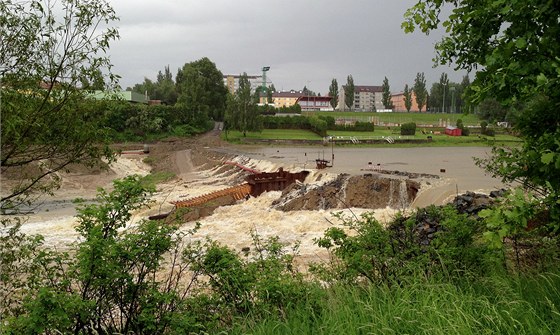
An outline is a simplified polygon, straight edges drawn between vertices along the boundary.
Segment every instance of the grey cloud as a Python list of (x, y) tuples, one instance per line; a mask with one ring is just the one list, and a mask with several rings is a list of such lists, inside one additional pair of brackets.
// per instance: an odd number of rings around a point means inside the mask
[(462, 73), (454, 73), (449, 67), (432, 69), (433, 46), (442, 34), (437, 32), (428, 36), (417, 33), (407, 36), (400, 28), (405, 10), (414, 4), (416, 0), (399, 0), (299, 1), (250, 1), (246, 0), (232, 1), (221, 0), (193, 1), (112, 0), (113, 4), (121, 19), (120, 25), (121, 39), (112, 45), (111, 54), (115, 72), (123, 76), (121, 83), (124, 88), (142, 81), (144, 77), (155, 78), (156, 72), (169, 64), (173, 72), (185, 63), (204, 57), (210, 58), (223, 73), (241, 73), (258, 74), (262, 66), (271, 66), (269, 76), (277, 88), (300, 89), (305, 85), (318, 92), (325, 93), (333, 77), (342, 85), (349, 74), (353, 75), (356, 84), (380, 85), (386, 75), (394, 91), (402, 90), (405, 83), (411, 85), (417, 72), (425, 72), (428, 84), (437, 81), (441, 72), (447, 72), (451, 80), (460, 81)]

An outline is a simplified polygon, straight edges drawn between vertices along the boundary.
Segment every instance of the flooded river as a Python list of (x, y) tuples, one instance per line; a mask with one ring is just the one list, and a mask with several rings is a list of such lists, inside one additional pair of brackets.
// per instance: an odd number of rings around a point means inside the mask
[[(378, 164), (383, 170), (395, 170), (440, 175), (441, 179), (434, 179), (425, 183), (411, 207), (423, 207), (433, 203), (441, 204), (452, 199), (456, 193), (469, 190), (486, 192), (503, 187), (499, 180), (490, 177), (474, 164), (473, 157), (485, 158), (491, 150), (487, 148), (471, 147), (435, 148), (343, 148), (319, 147), (268, 147), (244, 146), (228, 149), (228, 153), (236, 153), (238, 162), (264, 172), (274, 172), (280, 167), (290, 171), (305, 169), (312, 171), (305, 183), (314, 184), (331, 180), (339, 173), (356, 174), (372, 173), (368, 169)], [(191, 239), (202, 239), (209, 237), (238, 250), (251, 244), (250, 231), (254, 230), (264, 237), (278, 235), (284, 243), (301, 242), (300, 252), (306, 260), (326, 257), (324, 251), (318, 249), (312, 241), (322, 235), (328, 227), (341, 224), (332, 214), (341, 210), (325, 210), (282, 212), (271, 207), (272, 202), (280, 197), (281, 192), (269, 192), (260, 197), (250, 199), (236, 205), (218, 208), (213, 215), (200, 220), (201, 228)], [(134, 218), (136, 222), (150, 215), (166, 212), (172, 209), (171, 201), (202, 195), (231, 185), (234, 176), (218, 173), (218, 168), (211, 170), (195, 170), (190, 173), (180, 175), (178, 180), (158, 186), (158, 191), (154, 196), (155, 204), (149, 209), (139, 211)], [(75, 220), (68, 206), (59, 209), (51, 206), (30, 216), (21, 229), (27, 233), (39, 233), (44, 235), (47, 245), (62, 247), (76, 240), (77, 235), (74, 230)], [(138, 158), (122, 157), (117, 176), (122, 177), (129, 173), (122, 168), (128, 166), (134, 166), (130, 173), (148, 173), (147, 167), (137, 163)], [(397, 213), (394, 209), (386, 208), (373, 211), (380, 222), (389, 220)], [(321, 171), (315, 170), (315, 159), (320, 158), (331, 160), (334, 151), (334, 166)], [(371, 210), (351, 208), (343, 210), (347, 215), (358, 215)], [(180, 153), (183, 164), (192, 164), (188, 155)], [(187, 222), (183, 229), (190, 229), (193, 224)], [(138, 171), (141, 166), (147, 171)]]

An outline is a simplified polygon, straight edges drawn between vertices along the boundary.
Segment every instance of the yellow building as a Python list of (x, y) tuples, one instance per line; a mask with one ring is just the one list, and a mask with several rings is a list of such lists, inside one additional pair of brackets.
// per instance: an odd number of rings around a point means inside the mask
[(303, 94), (301, 91), (297, 91), (291, 90), (293, 91), (281, 92), (276, 92), (272, 94), (272, 98), (273, 102), (275, 108), (288, 107), (292, 106), (296, 104), (299, 98), (303, 96)]

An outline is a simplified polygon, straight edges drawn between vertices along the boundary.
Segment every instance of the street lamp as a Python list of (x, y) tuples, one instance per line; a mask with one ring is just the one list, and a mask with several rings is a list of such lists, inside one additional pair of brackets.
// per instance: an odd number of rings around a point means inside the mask
[(451, 88), (450, 86), (451, 95), (452, 93), (451, 106), (451, 113), (455, 113), (455, 100), (454, 98), (455, 88), (453, 85)]
[(262, 67), (262, 80), (261, 95), (263, 98), (263, 102), (264, 104), (268, 103), (266, 95), (265, 95), (267, 91), (266, 82), (267, 82), (266, 77), (266, 71), (267, 73), (270, 69), (270, 66), (266, 66)]

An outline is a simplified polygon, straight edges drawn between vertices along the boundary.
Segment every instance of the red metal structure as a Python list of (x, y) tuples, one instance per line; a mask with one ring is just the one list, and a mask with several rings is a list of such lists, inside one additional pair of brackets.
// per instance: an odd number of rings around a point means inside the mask
[(449, 135), (450, 136), (461, 136), (462, 134), (462, 133), (461, 129), (456, 127), (451, 126), (447, 126), (445, 130), (445, 134)]

